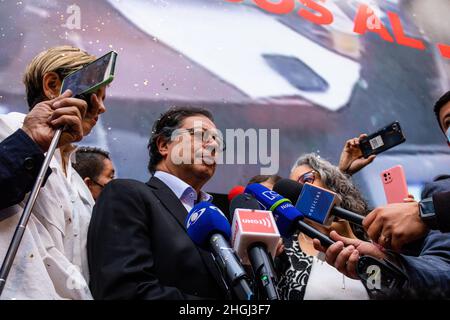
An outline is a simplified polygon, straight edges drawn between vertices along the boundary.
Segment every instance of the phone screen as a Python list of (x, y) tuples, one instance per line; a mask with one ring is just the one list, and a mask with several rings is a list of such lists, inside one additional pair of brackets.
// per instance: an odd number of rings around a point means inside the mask
[(75, 97), (92, 91), (105, 81), (112, 77), (114, 70), (116, 52), (111, 52), (106, 55), (98, 59), (79, 70), (70, 74), (64, 78), (63, 84), (61, 92), (63, 92), (70, 89)]

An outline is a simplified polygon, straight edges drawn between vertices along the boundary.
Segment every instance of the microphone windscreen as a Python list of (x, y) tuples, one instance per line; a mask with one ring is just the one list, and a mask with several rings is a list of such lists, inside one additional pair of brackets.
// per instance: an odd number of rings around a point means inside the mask
[(209, 241), (212, 235), (218, 233), (223, 235), (228, 241), (231, 236), (231, 228), (228, 220), (219, 208), (208, 202), (200, 202), (191, 209), (185, 221), (185, 225), (189, 236), (196, 245), (205, 249), (209, 249)]
[(290, 200), (294, 205), (297, 203), (303, 187), (303, 185), (297, 182), (290, 179), (281, 179), (274, 185), (273, 190), (282, 196)]
[(230, 202), (237, 196), (244, 193), (245, 189), (245, 187), (239, 185), (234, 187), (229, 191), (228, 195), (228, 199)]
[(290, 237), (295, 230), (296, 221), (303, 218), (303, 214), (296, 209), (292, 204), (289, 199), (283, 197), (276, 192), (260, 184), (255, 183), (247, 186), (245, 192), (253, 195), (262, 207), (262, 209), (272, 211), (280, 233), (284, 237)]
[(230, 206), (230, 217), (233, 218), (236, 209), (244, 209), (261, 210), (261, 207), (258, 202), (252, 195), (243, 193), (243, 194), (238, 195), (231, 201)]

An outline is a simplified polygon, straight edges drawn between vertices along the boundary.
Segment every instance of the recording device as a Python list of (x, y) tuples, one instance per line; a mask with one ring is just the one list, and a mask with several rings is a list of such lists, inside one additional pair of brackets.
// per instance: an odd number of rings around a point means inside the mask
[(395, 203), (403, 203), (404, 199), (408, 197), (408, 189), (405, 174), (402, 165), (398, 165), (394, 167), (386, 170), (382, 172), (380, 176), (383, 186), (386, 198), (388, 204)]
[(64, 78), (61, 89), (61, 93), (65, 92), (69, 88), (72, 92), (74, 97), (89, 101), (88, 97), (90, 93), (93, 93), (102, 87), (112, 82), (114, 78), (114, 73), (117, 55), (117, 52), (112, 51), (90, 63), (78, 70), (71, 73)]
[(406, 141), (398, 120), (363, 139), (360, 140), (359, 146), (365, 159), (369, 157), (369, 156), (381, 153), (398, 145)]
[(228, 194), (228, 201), (230, 202), (237, 196), (244, 193), (245, 187), (243, 186), (238, 185), (230, 189), (230, 190)]
[(304, 214), (305, 217), (318, 223), (327, 226), (331, 225), (335, 216), (344, 219), (360, 226), (361, 226), (364, 219), (364, 216), (358, 214), (340, 207), (337, 205), (340, 201), (336, 193), (307, 183), (303, 185), (295, 181), (288, 179), (282, 179), (274, 185), (273, 190), (290, 200), (300, 212)]
[[(305, 217), (286, 199), (279, 195), (275, 190), (280, 189), (280, 185), (275, 184), (273, 192), (262, 185), (257, 186), (255, 184), (247, 186), (246, 192), (253, 194), (260, 204), (264, 207), (272, 208), (276, 221), (282, 221), (285, 234), (289, 235), (295, 228), (310, 237), (319, 239), (322, 246), (327, 248), (336, 242), (308, 225), (304, 222), (299, 220)], [(390, 294), (395, 290), (401, 289), (407, 281), (407, 277), (402, 271), (387, 260), (379, 260), (375, 258), (367, 256), (361, 256), (358, 262), (357, 272), (365, 287), (368, 288), (368, 293), (372, 296), (376, 295), (381, 296)], [(371, 270), (369, 267), (374, 268), (380, 273), (380, 277), (384, 280), (372, 288), (369, 283), (372, 279)], [(295, 197), (295, 193), (292, 188), (288, 188), (287, 194)], [(282, 207), (277, 203), (290, 204), (287, 209)], [(291, 225), (287, 225), (286, 221), (290, 221)], [(278, 226), (281, 231), (280, 225)]]
[(249, 278), (240, 263), (233, 250), (227, 242), (231, 235), (231, 230), (229, 222), (223, 213), (216, 207), (208, 202), (200, 202), (192, 208), (185, 221), (186, 229), (189, 236), (196, 245), (212, 253), (223, 275), (239, 300), (254, 300), (254, 295), (249, 284)]
[(232, 245), (234, 249), (244, 265), (251, 265), (255, 280), (258, 285), (259, 297), (265, 296), (257, 300), (279, 300), (276, 284), (278, 283), (272, 260), (275, 256), (280, 236), (271, 211), (261, 210), (257, 201), (250, 194), (242, 194), (235, 197), (230, 204), (230, 214), (233, 218), (232, 227)]
[(279, 231), (282, 236), (286, 238), (290, 237), (297, 230), (299, 230), (310, 237), (319, 239), (323, 247), (328, 247), (335, 242), (328, 237), (307, 224), (303, 221), (304, 215), (296, 209), (288, 199), (284, 198), (276, 192), (271, 190), (260, 184), (254, 183), (256, 184), (251, 184), (246, 187), (245, 192), (254, 196), (264, 210), (272, 211), (275, 220)]
[(264, 245), (273, 259), (275, 257), (277, 246), (280, 239), (280, 235), (271, 211), (261, 210), (259, 204), (253, 196), (248, 194), (242, 194), (235, 197), (230, 204), (230, 215), (232, 218), (232, 230), (231, 243), (238, 256), (241, 258), (243, 264), (250, 265), (247, 250), (252, 244), (259, 243)]
[(361, 256), (358, 261), (356, 271), (368, 293), (372, 299), (380, 299), (392, 297), (393, 294), (400, 292), (405, 286), (409, 278), (396, 266), (387, 260), (380, 260), (370, 256)]

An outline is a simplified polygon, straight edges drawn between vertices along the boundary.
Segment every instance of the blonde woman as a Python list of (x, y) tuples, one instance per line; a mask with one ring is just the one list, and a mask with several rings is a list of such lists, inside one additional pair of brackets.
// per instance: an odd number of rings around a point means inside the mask
[[(48, 177), (35, 205), (8, 278), (1, 299), (92, 299), (88, 286), (88, 276), (86, 246), (87, 231), (94, 202), (92, 196), (81, 178), (71, 166), (71, 156), (75, 147), (68, 142), (75, 140), (65, 132), (51, 162)], [(48, 131), (53, 131), (58, 124), (55, 120), (62, 114), (58, 109), (69, 108), (75, 113), (86, 110), (82, 116), (82, 133), (85, 137), (95, 125), (100, 114), (106, 111), (103, 102), (105, 95), (105, 88), (100, 89), (92, 95), (89, 103), (70, 97), (70, 92), (60, 95), (62, 80), (68, 74), (95, 60), (95, 57), (79, 49), (68, 46), (61, 46), (48, 49), (35, 57), (25, 70), (24, 81), (30, 114), (11, 113), (0, 116), (0, 141), (21, 129), (36, 142), (42, 140), (42, 131), (37, 130), (33, 124), (41, 121), (43, 116), (49, 123)], [(22, 202), (0, 211), (0, 217), (7, 217), (0, 221), (0, 261), (3, 260), (14, 231), (24, 207), (24, 200)], [(46, 110), (37, 114), (36, 110)]]

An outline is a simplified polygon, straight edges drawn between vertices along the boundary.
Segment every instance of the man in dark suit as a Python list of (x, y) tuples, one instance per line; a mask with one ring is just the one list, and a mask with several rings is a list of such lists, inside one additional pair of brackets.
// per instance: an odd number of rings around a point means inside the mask
[(211, 255), (195, 246), (186, 232), (184, 221), (189, 211), (198, 201), (211, 201), (211, 196), (200, 190), (213, 175), (216, 167), (214, 159), (216, 149), (220, 147), (220, 142), (216, 135), (211, 133), (216, 131), (212, 116), (207, 110), (195, 108), (173, 108), (164, 114), (154, 125), (148, 147), (150, 156), (149, 170), (154, 175), (146, 184), (132, 180), (114, 180), (107, 185), (97, 201), (92, 217), (88, 235), (88, 254), (90, 274), (90, 287), (95, 299), (222, 299), (226, 297), (225, 286)]

